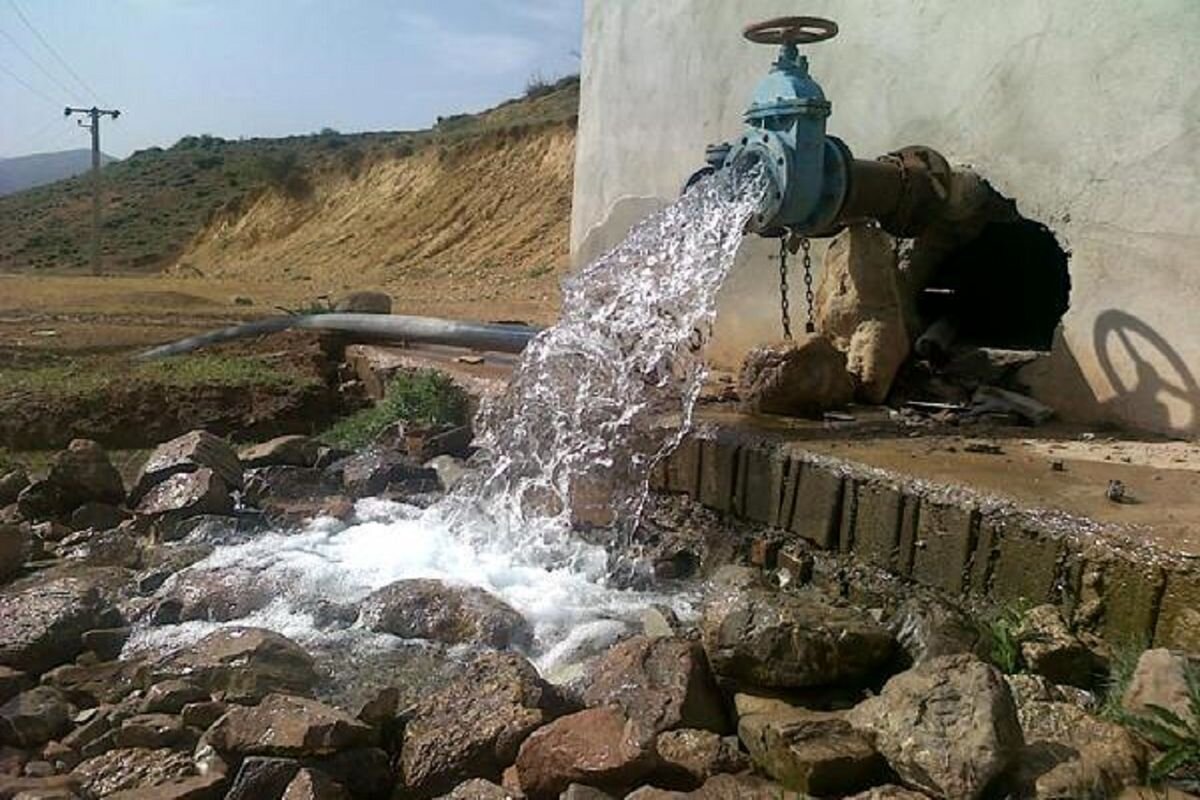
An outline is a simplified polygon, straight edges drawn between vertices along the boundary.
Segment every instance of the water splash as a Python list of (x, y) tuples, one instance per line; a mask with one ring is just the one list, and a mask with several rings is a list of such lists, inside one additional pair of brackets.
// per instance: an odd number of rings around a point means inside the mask
[[(540, 334), (526, 349), (505, 393), (483, 409), (476, 424), (485, 463), (480, 484), (466, 489), (515, 547), (554, 548), (574, 523), (610, 525), (625, 542), (639, 522), (651, 468), (672, 450), (688, 426), (707, 371), (701, 353), (714, 319), (716, 295), (733, 264), (747, 219), (755, 211), (765, 184), (760, 174), (724, 170), (697, 183), (682, 198), (638, 224), (621, 244), (565, 281), (560, 322)], [(680, 420), (680, 427), (661, 424), (664, 417)]]

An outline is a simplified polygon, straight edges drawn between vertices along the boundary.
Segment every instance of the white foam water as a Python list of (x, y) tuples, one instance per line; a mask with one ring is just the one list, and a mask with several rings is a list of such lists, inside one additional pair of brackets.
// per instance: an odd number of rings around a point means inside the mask
[[(608, 542), (620, 548), (640, 520), (651, 467), (672, 449), (687, 426), (705, 374), (701, 351), (715, 313), (715, 295), (732, 265), (746, 220), (753, 211), (762, 185), (756, 177), (737, 177), (728, 169), (695, 185), (679, 200), (636, 226), (621, 245), (577, 272), (564, 285), (561, 320), (529, 344), (504, 394), (483, 409), (477, 421), (480, 467), (474, 478), (429, 510), (381, 500), (360, 501), (351, 527), (319, 518), (297, 533), (264, 533), (239, 544), (222, 546), (190, 570), (212, 570), (234, 565), (277, 588), (270, 604), (230, 624), (265, 626), (310, 645), (337, 634), (320, 629), (312, 611), (319, 602), (353, 604), (373, 590), (399, 579), (429, 577), (482, 587), (507, 601), (530, 621), (535, 631), (534, 660), (549, 673), (618, 638), (648, 605), (664, 602), (686, 617), (692, 598), (684, 591), (665, 596), (608, 585), (609, 552), (571, 535), (572, 522), (599, 514), (616, 536)], [(126, 653), (179, 648), (211, 631), (217, 623), (196, 622), (136, 629)], [(664, 415), (682, 420), (680, 428), (660, 424)]]

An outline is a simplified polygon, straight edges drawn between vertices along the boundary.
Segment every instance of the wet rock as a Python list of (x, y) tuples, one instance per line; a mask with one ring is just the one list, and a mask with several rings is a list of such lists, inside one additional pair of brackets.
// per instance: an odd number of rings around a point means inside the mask
[(224, 485), (232, 489), (243, 489), (242, 466), (233, 448), (223, 439), (202, 430), (196, 430), (158, 446), (151, 454), (138, 477), (129, 498), (131, 505), (137, 505), (152, 488), (162, 483), (172, 476), (207, 469), (219, 477)]
[(61, 740), (62, 745), (80, 754), (85, 758), (89, 758), (112, 749), (116, 745), (92, 747), (97, 741), (106, 740), (110, 745), (115, 737), (114, 732), (120, 721), (127, 716), (125, 710), (109, 705), (104, 705), (88, 710), (74, 719), (76, 727)]
[(123, 722), (117, 731), (114, 741), (118, 747), (131, 748), (174, 748), (182, 746), (190, 747), (195, 744), (195, 735), (185, 729), (179, 717), (170, 714), (154, 713), (147, 713), (133, 716)]
[(853, 608), (835, 605), (815, 591), (783, 592), (752, 586), (733, 586), (715, 583), (706, 600), (701, 625), (704, 646), (714, 671), (722, 676), (762, 686), (794, 688), (864, 682), (887, 664), (893, 653), (894, 638), (870, 616)]
[(360, 605), (359, 623), (370, 630), (392, 634), (407, 639), (426, 639), (449, 644), (479, 644), (497, 648), (514, 647), (527, 648), (532, 642), (532, 628), (516, 610), (492, 594), (473, 586), (451, 586), (435, 579), (408, 579), (394, 582), (371, 593)]
[(903, 282), (899, 280), (891, 236), (880, 229), (863, 224), (854, 224), (845, 229), (834, 238), (826, 252), (816, 294), (815, 318), (818, 330), (831, 338), (835, 346), (847, 355), (847, 369), (856, 379), (859, 400), (872, 404), (880, 404), (886, 399), (895, 376), (909, 355), (911, 339), (905, 321), (905, 309), (914, 299), (901, 296)]
[(499, 785), (483, 779), (473, 779), (460, 784), (447, 794), (441, 796), (438, 800), (514, 800), (514, 795)]
[(213, 547), (207, 544), (167, 543), (159, 545), (146, 551), (143, 558), (143, 570), (133, 577), (138, 593), (144, 595), (148, 595), (158, 591), (171, 576), (204, 559), (212, 553)]
[(141, 550), (135, 537), (123, 529), (101, 531), (84, 530), (66, 537), (56, 549), (59, 556), (68, 561), (83, 563), (93, 567), (120, 567), (134, 569), (140, 564)]
[(888, 774), (886, 763), (875, 750), (866, 736), (854, 730), (843, 713), (792, 709), (742, 715), (738, 722), (739, 735), (754, 762), (766, 773), (789, 789), (820, 796), (848, 794), (885, 781)]
[(315, 686), (317, 679), (312, 657), (297, 644), (280, 634), (257, 628), (231, 627), (214, 632), (188, 649), (168, 657), (155, 666), (154, 672), (157, 679), (188, 678), (208, 691), (236, 703), (257, 702), (267, 695), (276, 692), (305, 695)]
[(35, 575), (12, 584), (0, 591), (0, 664), (34, 674), (39, 674), (78, 655), (83, 649), (82, 636), (85, 631), (104, 626), (115, 618), (112, 608), (105, 600), (101, 591), (105, 577), (96, 572), (67, 576)]
[(241, 765), (226, 795), (224, 800), (257, 800), (261, 798), (280, 798), (301, 767), (300, 761), (289, 758), (250, 756), (242, 760)]
[(993, 667), (970, 655), (952, 655), (932, 659), (890, 679), (878, 696), (866, 700), (850, 711), (847, 718), (855, 728), (868, 734), (877, 749), (906, 784), (936, 797), (968, 800), (980, 796), (989, 783), (1011, 765), (1022, 747), (1022, 734), (1011, 692), (1002, 675)]
[(244, 468), (249, 469), (272, 466), (313, 467), (319, 455), (320, 444), (312, 438), (301, 435), (287, 435), (244, 448), (237, 454)]
[(749, 767), (749, 759), (738, 749), (737, 738), (725, 737), (708, 730), (680, 729), (660, 733), (656, 740), (656, 749), (659, 763), (655, 775), (655, 784), (683, 789), (695, 789), (716, 774), (741, 772)]
[(0, 472), (0, 508), (16, 503), (18, 496), (29, 484), (29, 479), (24, 470), (18, 468)]
[(35, 747), (60, 736), (70, 729), (69, 707), (61, 694), (54, 689), (47, 687), (37, 687), (20, 693), (0, 706), (0, 744), (26, 748)]
[(29, 556), (32, 546), (31, 534), (27, 527), (15, 525), (0, 524), (0, 583), (19, 574)]
[(212, 469), (200, 468), (195, 470), (171, 475), (156, 484), (143, 495), (137, 505), (136, 512), (145, 516), (170, 515), (176, 518), (205, 514), (226, 515), (232, 513), (234, 506), (233, 499), (225, 482)]
[(1122, 706), (1128, 712), (1135, 714), (1146, 714), (1150, 705), (1156, 705), (1174, 713), (1184, 720), (1194, 724), (1196, 721), (1190, 706), (1186, 672), (1190, 664), (1192, 669), (1200, 670), (1200, 659), (1177, 652), (1160, 648), (1144, 651), (1138, 661), (1122, 700)]
[(1032, 671), (1057, 684), (1064, 684), (1084, 688), (1092, 686), (1104, 666), (1091, 650), (1070, 631), (1059, 610), (1054, 605), (1043, 605), (1031, 609), (1023, 615), (1015, 635), (1024, 664)]
[(847, 800), (927, 800), (928, 795), (900, 786), (890, 784), (873, 788), (844, 799)]
[(352, 499), (381, 495), (387, 492), (406, 494), (434, 491), (439, 487), (437, 472), (432, 469), (422, 466), (405, 454), (394, 451), (377, 448), (371, 448), (336, 462), (328, 468), (328, 473), (342, 484), (344, 490)]
[(610, 791), (621, 792), (635, 786), (655, 768), (654, 743), (638, 725), (615, 708), (593, 708), (562, 717), (533, 732), (521, 746), (516, 762), (521, 788), (531, 799), (555, 798), (572, 783), (580, 783)]
[(613, 706), (621, 709), (647, 736), (678, 728), (699, 728), (721, 733), (730, 729), (721, 698), (709, 669), (703, 650), (698, 643), (678, 638), (652, 638), (641, 636), (626, 640), (612, 648), (591, 667), (588, 684), (583, 694), (583, 703), (589, 707)]
[(342, 313), (392, 314), (392, 298), (386, 293), (378, 291), (361, 290), (348, 293), (338, 298), (333, 307), (333, 312)]
[(82, 643), (85, 650), (92, 653), (101, 661), (112, 661), (117, 659), (130, 636), (132, 630), (128, 627), (123, 626), (119, 627), (94, 629), (82, 634)]
[(180, 714), (188, 704), (210, 702), (208, 692), (191, 681), (173, 679), (155, 683), (147, 689), (140, 704), (140, 710), (144, 713)]
[(105, 451), (97, 442), (86, 439), (74, 439), (65, 450), (60, 452), (52, 463), (46, 481), (58, 489), (63, 511), (68, 511), (89, 502), (96, 502), (117, 505), (125, 499), (125, 489), (120, 474), (110, 462)]
[(554, 690), (539, 677), (535, 668), (523, 658), (513, 653), (489, 652), (478, 657), (468, 665), (462, 676), (420, 702), (413, 711), (406, 726), (400, 761), (405, 787), (419, 797), (448, 792), (461, 781), (476, 777), (498, 781), (503, 770), (515, 760), (520, 745), (529, 734), (549, 721), (559, 712), (559, 700)]
[(802, 335), (793, 342), (782, 342), (769, 346), (752, 349), (747, 355), (739, 372), (738, 391), (743, 409), (749, 412), (801, 416), (817, 416), (826, 411), (844, 407), (853, 399), (854, 383), (846, 367), (846, 358), (826, 336)]
[(395, 780), (389, 755), (379, 747), (346, 749), (329, 756), (306, 759), (302, 762), (304, 766), (319, 770), (344, 787), (353, 797), (369, 799), (391, 797)]
[(135, 789), (144, 790), (177, 780), (196, 776), (191, 755), (166, 749), (121, 748), (112, 750), (81, 762), (71, 773), (80, 781), (83, 790), (93, 796), (106, 798), (120, 791)]
[(0, 703), (5, 703), (13, 697), (32, 686), (33, 681), (26, 673), (4, 666), (0, 666)]
[(435, 471), (440, 487), (445, 491), (450, 491), (462, 481), (471, 471), (464, 460), (448, 454), (443, 454), (435, 457), (426, 462), (424, 466)]
[(1012, 793), (1021, 797), (1045, 799), (1085, 797), (1115, 797), (1123, 787), (1137, 782), (1145, 769), (1148, 755), (1139, 741), (1122, 726), (1090, 715), (1073, 703), (1035, 699), (1024, 694), (1018, 704), (1018, 716), (1024, 733), (1025, 745), (1016, 761), (1009, 781)]
[(982, 657), (984, 646), (979, 626), (967, 615), (955, 607), (934, 597), (925, 595), (915, 595), (903, 601), (889, 622), (889, 628), (895, 636), (898, 643), (913, 664), (921, 663), (931, 658), (962, 653), (974, 653)]
[(82, 659), (77, 663), (63, 665), (44, 674), (41, 679), (43, 684), (59, 690), (74, 704), (88, 707), (103, 703), (117, 703), (142, 686), (142, 664), (138, 661), (117, 661), (86, 663)]
[(80, 531), (89, 529), (100, 531), (116, 528), (131, 516), (127, 512), (112, 504), (92, 501), (85, 503), (74, 510), (71, 514), (68, 524), (73, 531)]
[(282, 694), (270, 694), (254, 707), (233, 706), (205, 734), (216, 750), (241, 755), (261, 755), (291, 757), (326, 755), (345, 749), (371, 745), (376, 735), (371, 727), (343, 712), (312, 699)]
[(286, 788), (282, 800), (350, 800), (350, 796), (343, 787), (321, 772), (313, 769), (304, 768), (299, 771)]
[(185, 725), (205, 731), (225, 713), (227, 706), (222, 701), (209, 700), (189, 703), (181, 708), (180, 715)]
[(220, 567), (204, 568), (192, 567), (178, 573), (167, 581), (157, 594), (158, 598), (151, 613), (154, 623), (159, 625), (193, 621), (228, 621), (242, 618), (265, 607), (280, 596), (285, 578), (257, 569), (235, 565), (225, 565)]

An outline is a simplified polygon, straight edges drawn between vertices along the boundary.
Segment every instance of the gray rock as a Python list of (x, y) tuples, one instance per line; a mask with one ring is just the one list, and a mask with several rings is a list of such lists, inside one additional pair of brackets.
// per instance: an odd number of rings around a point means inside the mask
[(799, 416), (817, 416), (826, 411), (844, 407), (853, 400), (854, 382), (847, 368), (846, 358), (827, 337), (815, 334), (801, 335), (795, 340), (752, 349), (743, 361), (738, 380), (738, 392), (743, 409), (750, 412)]
[(301, 435), (289, 435), (276, 438), (263, 443), (247, 446), (237, 454), (243, 466), (247, 469), (270, 466), (313, 467), (318, 458), (320, 445), (315, 439)]
[(28, 675), (23, 672), (4, 666), (0, 666), (0, 703), (4, 703), (21, 692), (31, 687), (33, 682)]
[(490, 781), (482, 779), (473, 779), (460, 784), (447, 794), (441, 796), (436, 800), (514, 800), (514, 795), (503, 787)]
[(502, 600), (483, 590), (472, 586), (451, 586), (434, 579), (407, 579), (394, 582), (371, 593), (360, 605), (359, 623), (370, 630), (392, 634), (406, 639), (421, 638), (449, 644), (478, 644), (498, 648), (512, 647), (527, 648), (532, 642), (532, 628), (518, 612)]
[(254, 707), (234, 706), (206, 732), (206, 737), (218, 752), (240, 756), (253, 755), (284, 757), (321, 756), (352, 748), (374, 744), (375, 732), (370, 726), (341, 711), (312, 699), (282, 694), (270, 694)]
[(333, 311), (340, 313), (390, 314), (392, 310), (392, 300), (389, 294), (379, 291), (372, 291), (362, 290), (348, 293), (339, 298), (334, 304)]
[(188, 746), (195, 745), (195, 734), (186, 731), (179, 717), (170, 714), (156, 713), (147, 713), (133, 716), (123, 721), (117, 730), (114, 741), (118, 747), (133, 748), (153, 748)]
[(917, 664), (932, 658), (963, 653), (974, 653), (983, 657), (984, 644), (979, 626), (966, 614), (953, 606), (930, 595), (921, 594), (906, 598), (889, 621), (889, 627), (896, 637), (897, 641), (913, 664)]
[(865, 682), (887, 664), (893, 653), (894, 641), (890, 633), (868, 615), (853, 608), (834, 605), (819, 593), (808, 589), (793, 593), (754, 587), (739, 588), (717, 583), (706, 599), (701, 625), (702, 637), (712, 668), (718, 675), (762, 686), (796, 688)]
[(71, 514), (68, 525), (74, 532), (89, 529), (100, 531), (115, 528), (131, 516), (114, 504), (90, 501), (75, 509)]
[(1134, 714), (1146, 714), (1150, 705), (1155, 705), (1170, 711), (1192, 724), (1196, 722), (1190, 707), (1186, 671), (1190, 668), (1200, 672), (1200, 658), (1192, 658), (1186, 654), (1161, 648), (1144, 651), (1138, 661), (1122, 700), (1123, 709)]
[(233, 512), (234, 502), (225, 481), (209, 468), (201, 468), (188, 472), (182, 472), (168, 476), (148, 489), (141, 498), (136, 507), (137, 513), (145, 516), (168, 515), (178, 518), (206, 514), (227, 515)]
[(0, 509), (16, 502), (19, 495), (29, 484), (29, 478), (23, 469), (18, 468), (0, 472)]
[(303, 694), (309, 693), (317, 681), (312, 657), (293, 641), (279, 634), (263, 629), (230, 627), (216, 631), (186, 650), (167, 657), (153, 668), (156, 679), (187, 678), (212, 693), (218, 693), (231, 702), (257, 702), (267, 695), (276, 692)]
[(70, 729), (69, 708), (61, 693), (49, 687), (37, 687), (20, 693), (0, 706), (0, 744), (29, 748), (41, 745), (64, 734)]
[(559, 701), (553, 689), (540, 678), (532, 665), (522, 657), (512, 653), (490, 652), (477, 657), (460, 677), (441, 690), (433, 693), (417, 704), (406, 725), (400, 763), (405, 788), (417, 796), (426, 796), (449, 792), (462, 781), (477, 777), (499, 782), (502, 771), (516, 760), (518, 749), (528, 735), (548, 722), (559, 712)]
[(250, 756), (244, 758), (224, 800), (258, 800), (262, 798), (280, 798), (301, 767), (300, 762), (291, 758)]
[(436, 456), (425, 463), (426, 467), (435, 471), (441, 488), (445, 491), (449, 491), (459, 484), (463, 478), (470, 474), (471, 470), (462, 459), (446, 454)]
[(589, 679), (583, 694), (584, 705), (592, 708), (607, 706), (619, 708), (645, 732), (651, 735), (678, 728), (697, 728), (723, 733), (729, 730), (729, 724), (718, 689), (709, 670), (705, 654), (698, 643), (678, 638), (653, 638), (638, 636), (620, 643), (598, 659), (589, 669)]
[(174, 475), (208, 469), (218, 476), (227, 487), (240, 490), (243, 486), (242, 467), (235, 451), (226, 441), (203, 430), (196, 430), (158, 446), (151, 454), (140, 474), (130, 495), (130, 505), (137, 505), (151, 489)]
[(151, 612), (154, 623), (158, 625), (192, 621), (212, 621), (223, 622), (242, 618), (265, 607), (278, 598), (283, 588), (284, 579), (277, 575), (237, 565), (210, 568), (190, 567), (172, 576), (156, 594), (156, 601)]
[(153, 684), (146, 691), (140, 704), (140, 710), (144, 713), (180, 714), (188, 704), (209, 702), (210, 698), (208, 692), (193, 682), (179, 679), (170, 679)]
[(39, 674), (78, 655), (83, 649), (82, 636), (85, 631), (101, 627), (114, 620), (115, 614), (101, 592), (102, 579), (95, 572), (68, 576), (35, 575), (14, 583), (0, 591), (0, 664), (34, 674)]
[(1092, 651), (1077, 637), (1071, 632), (1057, 607), (1050, 605), (1043, 605), (1031, 609), (1023, 615), (1015, 635), (1024, 664), (1033, 672), (1045, 677), (1054, 683), (1086, 688), (1093, 685), (1104, 666)]
[(20, 573), (31, 552), (32, 544), (31, 534), (27, 526), (0, 524), (0, 584)]
[(847, 718), (856, 729), (866, 732), (904, 783), (939, 798), (969, 800), (980, 796), (989, 783), (1014, 763), (1024, 743), (1011, 691), (999, 671), (973, 656), (964, 654), (934, 658), (890, 679), (878, 696), (868, 699), (850, 711)]
[(85, 632), (82, 636), (82, 643), (85, 650), (91, 652), (101, 661), (109, 661), (116, 660), (119, 656), (132, 631), (128, 626), (95, 629)]
[(855, 730), (847, 720), (844, 712), (825, 712), (791, 707), (790, 709), (740, 715), (738, 725), (739, 735), (754, 762), (766, 773), (788, 789), (817, 796), (842, 795), (870, 787), (886, 780), (888, 775), (887, 764), (865, 735)]
[(927, 800), (928, 796), (921, 792), (914, 791), (904, 787), (890, 784), (873, 788), (847, 798), (843, 800)]
[(80, 782), (84, 791), (91, 796), (108, 798), (123, 790), (146, 789), (176, 780), (195, 776), (196, 772), (190, 754), (172, 751), (168, 749), (118, 748), (88, 759), (79, 764), (72, 773)]
[(122, 529), (95, 531), (89, 529), (75, 533), (65, 538), (55, 549), (60, 558), (68, 561), (82, 563), (95, 567), (122, 567), (132, 569), (140, 564), (141, 550), (138, 542), (132, 534)]
[(406, 494), (434, 491), (439, 488), (437, 471), (418, 464), (406, 454), (374, 447), (335, 462), (327, 470), (330, 475), (341, 482), (344, 490), (350, 497), (359, 498), (380, 495), (390, 491)]
[(307, 768), (301, 768), (286, 788), (281, 800), (350, 800), (350, 796), (344, 788), (322, 772), (318, 770)]
[(118, 505), (124, 500), (125, 490), (120, 474), (110, 462), (105, 451), (97, 442), (86, 439), (74, 439), (65, 450), (60, 452), (52, 463), (47, 476), (47, 481), (58, 489), (62, 500), (62, 511), (68, 511), (89, 502), (96, 502)]

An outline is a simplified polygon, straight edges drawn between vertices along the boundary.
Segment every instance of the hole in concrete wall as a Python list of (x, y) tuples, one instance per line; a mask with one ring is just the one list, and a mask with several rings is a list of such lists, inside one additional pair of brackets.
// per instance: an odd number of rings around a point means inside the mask
[(978, 235), (949, 252), (936, 267), (918, 298), (918, 310), (926, 327), (944, 319), (957, 328), (956, 342), (982, 347), (1021, 350), (1050, 350), (1055, 330), (1068, 307), (1071, 284), (1068, 269), (1068, 256), (1049, 229), (1036, 221), (1014, 216), (1012, 220), (987, 222)]

